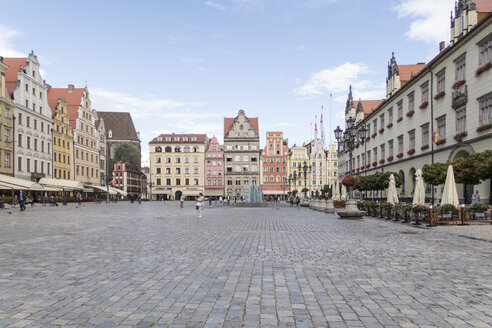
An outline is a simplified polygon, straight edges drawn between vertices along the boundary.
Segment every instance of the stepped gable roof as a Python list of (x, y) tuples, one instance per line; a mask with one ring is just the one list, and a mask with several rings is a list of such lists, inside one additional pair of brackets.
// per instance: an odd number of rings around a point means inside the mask
[[(234, 122), (235, 118), (224, 118), (224, 136), (228, 133), (230, 129)], [(252, 126), (256, 133), (259, 134), (258, 127), (258, 119), (257, 117), (255, 118), (247, 118), (249, 122)]]
[(420, 64), (410, 65), (398, 65), (399, 74), (400, 76), (400, 80), (402, 83), (411, 80), (412, 76), (416, 76), (422, 69), (426, 67), (426, 63), (418, 63)]
[(474, 0), (474, 2), (476, 5), (477, 12), (481, 13), (485, 13), (492, 12), (492, 1), (488, 0)]
[(10, 96), (12, 92), (16, 89), (17, 85), (17, 79), (18, 81), (17, 74), (21, 66), (21, 64), (24, 69), (26, 66), (27, 58), (3, 58), (3, 63), (7, 65), (9, 67), (7, 68), (5, 78), (6, 76), (6, 84), (8, 95)]
[(363, 101), (354, 101), (354, 105), (357, 109), (359, 102), (361, 102), (363, 109), (363, 111), (365, 115), (369, 114), (379, 106), (385, 100), (361, 100)]
[[(205, 143), (205, 142), (207, 138), (206, 134), (178, 134), (173, 133), (169, 134), (162, 134), (155, 138), (151, 141), (149, 143), (177, 143), (188, 144)], [(179, 141), (175, 141), (173, 138), (170, 142), (165, 140), (166, 137), (180, 137)], [(196, 137), (197, 139), (196, 141), (192, 141), (190, 137)], [(188, 137), (188, 141), (184, 141), (182, 137)], [(158, 139), (161, 138), (161, 140)]]
[(111, 140), (131, 140), (140, 141), (137, 134), (130, 112), (109, 112), (97, 111), (98, 116), (104, 120), (104, 125), (107, 136), (111, 129), (112, 135)]
[(76, 127), (76, 120), (78, 117), (78, 110), (81, 104), (84, 92), (84, 88), (74, 88), (72, 84), (67, 88), (49, 88), (48, 93), (48, 103), (52, 110), (53, 111), (57, 104), (60, 97), (65, 98), (66, 102), (66, 108), (69, 115), (69, 122), (73, 129), (77, 128)]

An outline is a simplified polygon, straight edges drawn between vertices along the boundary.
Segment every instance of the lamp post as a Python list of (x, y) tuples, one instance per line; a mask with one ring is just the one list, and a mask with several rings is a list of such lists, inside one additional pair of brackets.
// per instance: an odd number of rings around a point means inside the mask
[(293, 173), (293, 181), (294, 189), (295, 191), (297, 187), (296, 183), (297, 177), (297, 173), (295, 170)]
[[(355, 145), (360, 139), (361, 143), (366, 137), (367, 129), (365, 125), (361, 126), (358, 130), (355, 125), (355, 121), (351, 116), (347, 121), (347, 129), (343, 133), (343, 138), (341, 129), (338, 125), (335, 131), (335, 136), (337, 140), (338, 146), (339, 151), (341, 143), (344, 149), (348, 149), (349, 153), (349, 174), (352, 174), (353, 148), (354, 150)], [(352, 194), (353, 190), (352, 186), (349, 186), (349, 199), (353, 198)]]
[[(307, 162), (305, 160), (303, 163), (303, 167), (302, 167), (304, 175), (304, 186), (306, 190), (307, 188), (307, 175), (308, 169), (310, 174), (311, 172), (311, 165), (307, 166)], [(305, 193), (305, 197), (306, 199), (306, 195)], [(307, 191), (306, 192), (307, 194)]]

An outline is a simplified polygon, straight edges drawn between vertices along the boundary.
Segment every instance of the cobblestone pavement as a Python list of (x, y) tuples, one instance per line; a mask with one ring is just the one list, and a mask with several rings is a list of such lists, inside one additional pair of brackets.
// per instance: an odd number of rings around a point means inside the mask
[(203, 327), (492, 327), (492, 242), (468, 238), (440, 229), (425, 229), (387, 221), (367, 218), (361, 221), (346, 221), (304, 208), (205, 208), (203, 219), (198, 219), (192, 202), (182, 209), (175, 203), (152, 202), (139, 205), (126, 203), (60, 207), (39, 207), (21, 212), (16, 209), (0, 212), (0, 327)]

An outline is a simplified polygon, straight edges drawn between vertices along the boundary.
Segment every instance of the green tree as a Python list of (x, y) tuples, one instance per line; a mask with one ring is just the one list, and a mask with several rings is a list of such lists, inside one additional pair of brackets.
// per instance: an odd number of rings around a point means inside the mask
[(135, 165), (140, 166), (141, 158), (140, 153), (136, 147), (129, 143), (122, 143), (115, 148), (114, 152), (114, 156), (108, 160), (108, 176), (112, 176), (113, 171), (115, 163), (119, 161)]
[(447, 169), (450, 163), (439, 163), (439, 162), (429, 165), (427, 164), (423, 166), (422, 173), (425, 182), (434, 186), (441, 185), (445, 183), (447, 173)]
[(476, 185), (480, 183), (480, 181), (484, 181), (492, 178), (491, 164), (492, 156), (492, 150), (488, 150), (480, 153), (475, 153), (467, 156), (456, 159), (453, 163), (453, 167), (455, 175), (455, 179), (457, 183)]

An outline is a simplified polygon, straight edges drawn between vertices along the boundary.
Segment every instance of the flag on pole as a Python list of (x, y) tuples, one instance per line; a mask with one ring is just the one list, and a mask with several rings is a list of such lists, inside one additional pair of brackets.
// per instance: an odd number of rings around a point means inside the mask
[(323, 116), (323, 105), (321, 108), (320, 129), (321, 129), (321, 134), (322, 148), (324, 150), (326, 146), (325, 143), (325, 135), (324, 131)]
[(318, 150), (318, 146), (317, 139), (318, 135), (317, 124), (317, 117), (315, 114), (315, 128), (314, 145), (314, 154), (317, 154)]
[(433, 143), (435, 144), (437, 141), (439, 137), (439, 133), (436, 131), (434, 131), (433, 138)]

